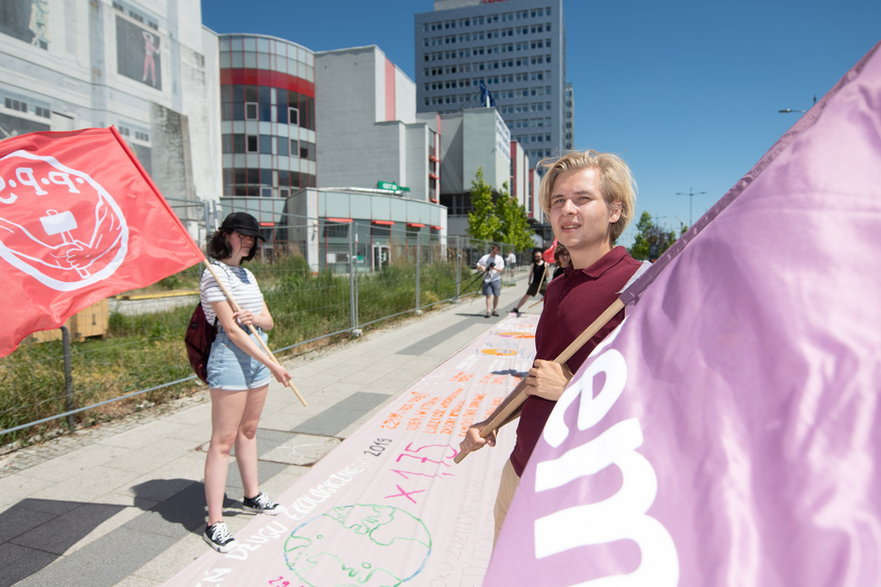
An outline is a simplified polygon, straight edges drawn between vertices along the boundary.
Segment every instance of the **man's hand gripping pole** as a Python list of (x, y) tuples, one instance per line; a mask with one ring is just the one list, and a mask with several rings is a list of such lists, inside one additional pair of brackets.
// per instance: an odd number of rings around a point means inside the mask
[[(489, 437), (499, 428), (508, 422), (527, 399), (528, 395), (525, 391), (526, 386), (524, 378), (496, 410), (491, 418), (480, 430), (480, 436), (485, 439)], [(553, 361), (557, 363), (564, 363), (590, 340), (604, 326), (624, 308), (624, 304), (619, 297), (565, 349)], [(460, 463), (470, 451), (462, 450), (454, 458), (454, 463)]]

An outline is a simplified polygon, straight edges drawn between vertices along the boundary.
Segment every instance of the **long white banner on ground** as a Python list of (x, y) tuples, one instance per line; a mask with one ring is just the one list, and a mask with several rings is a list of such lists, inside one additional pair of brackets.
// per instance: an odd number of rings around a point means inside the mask
[(247, 585), (274, 587), (301, 586), (383, 585), (478, 586), (482, 581), (492, 551), (493, 507), (500, 471), (513, 446), (514, 426), (502, 430), (496, 448), (475, 453), (458, 465), (452, 462), (468, 424), (485, 418), (509, 393), (532, 363), (537, 315), (502, 320), (386, 406), (276, 499), (285, 510), (277, 517), (260, 516), (236, 534), (240, 547), (224, 555), (208, 551), (165, 584), (174, 586)]

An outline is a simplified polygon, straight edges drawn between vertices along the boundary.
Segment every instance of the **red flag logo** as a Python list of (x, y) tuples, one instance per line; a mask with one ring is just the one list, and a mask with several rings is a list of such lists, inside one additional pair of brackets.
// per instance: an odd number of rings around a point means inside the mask
[(1, 311), (5, 331), (0, 335), (0, 357), (10, 352), (31, 332), (60, 326), (70, 315), (105, 297), (154, 282), (203, 260), (202, 254), (115, 129), (88, 129), (63, 133), (32, 133), (0, 141), (0, 266), (7, 265), (7, 302)]
[(112, 196), (87, 173), (64, 166), (52, 157), (36, 155), (20, 150), (5, 156), (0, 161), (0, 168), (9, 179), (0, 178), (0, 227), (4, 232), (0, 250), (0, 257), (53, 290), (66, 291), (82, 288), (108, 277), (117, 269), (126, 255), (128, 231), (124, 216)]

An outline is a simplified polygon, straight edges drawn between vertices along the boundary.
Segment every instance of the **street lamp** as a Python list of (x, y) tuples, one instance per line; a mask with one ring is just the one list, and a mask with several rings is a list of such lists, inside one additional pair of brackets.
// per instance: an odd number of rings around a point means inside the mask
[(685, 195), (689, 196), (689, 228), (692, 224), (692, 200), (695, 195), (703, 195), (708, 193), (704, 191), (700, 192), (693, 192), (691, 186), (688, 193), (681, 192), (677, 192), (676, 195)]
[[(778, 113), (804, 113), (808, 111), (808, 110), (788, 108), (783, 108), (785, 109), (780, 109), (779, 108)], [(813, 104), (816, 104), (817, 99), (815, 94), (813, 100)]]

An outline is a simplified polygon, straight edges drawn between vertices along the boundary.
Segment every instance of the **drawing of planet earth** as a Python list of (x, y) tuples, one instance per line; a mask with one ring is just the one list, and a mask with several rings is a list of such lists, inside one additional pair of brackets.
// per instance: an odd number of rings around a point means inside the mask
[(358, 504), (336, 507), (305, 522), (292, 531), (284, 546), (286, 566), (302, 581), (311, 587), (344, 586), (390, 587), (400, 585), (412, 579), (422, 571), (431, 553), (431, 535), (422, 520), (403, 510), (392, 506)]

